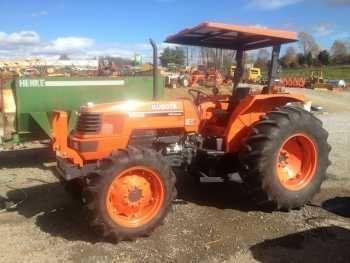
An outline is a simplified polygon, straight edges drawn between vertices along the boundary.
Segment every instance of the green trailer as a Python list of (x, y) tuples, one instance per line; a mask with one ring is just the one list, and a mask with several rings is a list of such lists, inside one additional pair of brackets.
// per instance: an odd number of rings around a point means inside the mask
[(134, 76), (130, 77), (110, 78), (92, 78), (88, 79), (74, 78), (24, 78), (10, 79), (6, 80), (2, 79), (0, 89), (1, 97), (0, 106), (1, 110), (0, 123), (0, 138), (2, 143), (22, 143), (35, 140), (46, 140), (51, 138), (51, 118), (53, 110), (63, 110), (69, 113), (70, 117), (69, 123), (71, 130), (74, 126), (77, 118), (77, 112), (81, 106), (91, 103), (111, 102), (121, 100), (148, 100), (153, 98), (156, 93), (157, 98), (163, 96), (164, 79), (159, 77), (154, 84), (153, 76)]

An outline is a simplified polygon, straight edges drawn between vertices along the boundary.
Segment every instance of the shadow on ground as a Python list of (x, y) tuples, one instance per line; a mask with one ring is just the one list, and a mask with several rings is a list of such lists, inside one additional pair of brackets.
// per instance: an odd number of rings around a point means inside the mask
[[(35, 223), (39, 226), (41, 230), (53, 236), (58, 236), (71, 241), (85, 241), (91, 243), (102, 241), (89, 226), (82, 209), (79, 201), (73, 199), (64, 191), (63, 186), (59, 183), (48, 183), (22, 189), (28, 196), (27, 200), (16, 209), (19, 214), (27, 218), (35, 217)], [(180, 204), (189, 202), (204, 206), (211, 206), (223, 209), (231, 209), (245, 211), (253, 211), (259, 209), (250, 199), (244, 188), (240, 185), (234, 184), (211, 184), (198, 186), (191, 178), (180, 176), (177, 185), (179, 192)], [(22, 198), (20, 195), (22, 191), (14, 190), (8, 192), (8, 196), (15, 200)]]
[(328, 262), (332, 263), (341, 262), (350, 262), (350, 231), (344, 228), (333, 226), (331, 227), (321, 227), (298, 233), (293, 234), (270, 240), (266, 240), (263, 242), (253, 246), (250, 249), (253, 256), (257, 261), (265, 263), (284, 262), (298, 262), (319, 263)]
[(203, 183), (201, 184), (195, 181), (190, 175), (180, 174), (177, 173), (177, 181), (178, 199), (183, 200), (184, 203), (188, 202), (203, 206), (215, 207), (221, 209), (232, 209), (246, 212), (253, 211), (272, 212), (272, 207), (267, 206), (259, 203), (259, 200), (254, 200), (254, 195), (244, 186), (246, 185), (233, 182), (219, 183)]
[(335, 198), (327, 200), (326, 201), (322, 203), (322, 208), (330, 212), (343, 217), (350, 218), (350, 197), (335, 197)]
[[(98, 241), (98, 236), (88, 226), (87, 221), (81, 208), (81, 203), (77, 200), (72, 199), (64, 190), (62, 185), (59, 183), (49, 183), (21, 189), (28, 195), (27, 199), (15, 209), (19, 214), (27, 218), (37, 217), (35, 219), (36, 225), (44, 232), (48, 233), (53, 236), (58, 236), (71, 241), (79, 240), (94, 243)], [(8, 192), (8, 196), (11, 196), (14, 200), (19, 199), (18, 195), (20, 195), (22, 191), (15, 190)]]
[(45, 148), (24, 149), (9, 151), (0, 151), (0, 167), (9, 169), (11, 168), (38, 167), (43, 168), (42, 164), (45, 162), (55, 161), (55, 156), (53, 152), (50, 147), (43, 147)]

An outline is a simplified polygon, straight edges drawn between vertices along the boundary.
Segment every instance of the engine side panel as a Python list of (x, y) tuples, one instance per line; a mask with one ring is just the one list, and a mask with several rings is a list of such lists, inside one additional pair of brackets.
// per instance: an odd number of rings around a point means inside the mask
[(84, 113), (89, 112), (95, 114), (99, 112), (102, 116), (101, 126), (99, 132), (95, 133), (90, 133), (75, 131), (71, 134), (69, 142), (70, 147), (76, 150), (86, 149), (79, 153), (85, 161), (93, 160), (97, 160), (107, 156), (114, 150), (119, 149), (126, 148), (136, 131), (153, 131), (180, 130), (184, 133), (192, 133), (198, 131), (199, 119), (196, 108), (190, 100), (180, 100), (178, 101), (169, 101), (143, 102), (132, 104), (131, 102), (121, 103), (114, 105), (109, 104), (104, 108), (100, 106), (84, 109)]

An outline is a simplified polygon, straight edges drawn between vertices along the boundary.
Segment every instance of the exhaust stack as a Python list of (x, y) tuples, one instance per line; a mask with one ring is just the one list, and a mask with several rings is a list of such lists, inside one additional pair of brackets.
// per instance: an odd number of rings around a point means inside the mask
[(151, 39), (150, 40), (150, 44), (152, 45), (153, 51), (153, 99), (156, 100), (158, 96), (157, 92), (158, 90), (158, 51), (156, 43)]

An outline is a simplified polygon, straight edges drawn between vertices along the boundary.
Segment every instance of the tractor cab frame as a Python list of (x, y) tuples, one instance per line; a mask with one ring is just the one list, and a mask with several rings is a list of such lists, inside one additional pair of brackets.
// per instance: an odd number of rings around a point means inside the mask
[[(221, 96), (214, 95), (203, 98), (204, 95), (197, 90), (198, 97), (194, 99), (199, 105), (199, 112), (205, 112), (206, 117), (203, 116), (204, 121), (200, 128), (200, 133), (204, 136), (216, 139), (223, 140), (222, 149), (216, 149), (225, 152), (238, 152), (242, 143), (242, 139), (246, 136), (251, 125), (267, 112), (272, 110), (278, 105), (284, 105), (290, 102), (304, 102), (304, 96), (299, 94), (291, 94), (279, 91), (276, 87), (276, 79), (278, 78), (279, 58), (281, 47), (284, 44), (292, 43), (297, 41), (297, 34), (294, 32), (272, 29), (259, 28), (250, 26), (243, 26), (211, 22), (205, 22), (191, 28), (186, 29), (168, 37), (165, 42), (174, 44), (223, 49), (236, 50), (236, 68), (233, 81), (232, 94), (225, 99)], [(250, 88), (238, 88), (244, 73), (244, 56), (246, 51), (253, 50), (272, 47), (271, 60), (269, 68), (267, 86), (263, 88), (260, 93), (252, 93)]]

